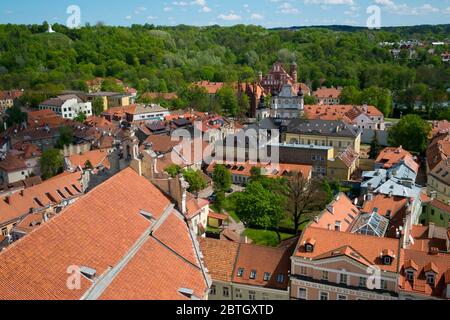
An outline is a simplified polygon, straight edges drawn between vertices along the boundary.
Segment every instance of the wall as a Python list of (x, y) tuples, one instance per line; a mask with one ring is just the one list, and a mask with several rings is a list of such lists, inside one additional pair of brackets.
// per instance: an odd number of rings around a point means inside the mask
[(369, 129), (364, 129), (362, 133), (361, 142), (364, 144), (371, 144), (376, 131), (377, 137), (377, 139), (380, 145), (385, 146), (391, 146), (388, 142), (388, 131), (384, 130), (385, 131), (377, 131)]

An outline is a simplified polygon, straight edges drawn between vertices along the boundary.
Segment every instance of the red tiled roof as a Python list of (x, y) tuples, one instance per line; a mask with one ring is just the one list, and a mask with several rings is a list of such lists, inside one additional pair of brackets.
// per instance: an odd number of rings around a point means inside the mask
[[(235, 265), (232, 281), (236, 283), (248, 285), (282, 290), (286, 290), (289, 284), (290, 258), (296, 245), (287, 248), (281, 247), (277, 248), (265, 247), (248, 244), (240, 244)], [(264, 280), (265, 273), (270, 273), (270, 278), (268, 281)], [(251, 279), (251, 272), (256, 270), (256, 275), (255, 279)], [(237, 276), (240, 268), (244, 270), (242, 277)], [(277, 279), (279, 275), (283, 276), (282, 282), (278, 282)]]
[(388, 169), (392, 168), (394, 165), (399, 164), (402, 160), (409, 167), (417, 173), (419, 168), (419, 166), (415, 161), (411, 153), (405, 150), (401, 146), (397, 148), (395, 147), (388, 147), (382, 150), (378, 156), (375, 162), (379, 164), (383, 165), (383, 168)]
[(80, 182), (81, 175), (78, 171), (77, 173), (67, 173), (59, 175), (42, 183), (36, 185), (25, 189), (21, 191), (0, 199), (0, 224), (9, 223), (7, 222), (13, 221), (29, 213), (33, 209), (44, 209), (47, 205), (56, 204), (68, 199), (72, 199), (81, 195), (82, 188)]
[(24, 160), (17, 156), (10, 153), (8, 153), (5, 158), (4, 160), (0, 161), (0, 170), (7, 172), (11, 172), (28, 169), (27, 168), (27, 166)]
[(342, 90), (337, 88), (327, 88), (323, 87), (318, 89), (312, 94), (315, 96), (321, 98), (339, 98), (341, 94)]
[(239, 243), (221, 240), (217, 240), (209, 238), (200, 238), (200, 246), (203, 254), (206, 267), (213, 280), (223, 281), (228, 282), (232, 280), (233, 270), (239, 247)]
[(68, 157), (68, 161), (69, 161), (72, 167), (76, 168), (80, 167), (85, 170), (86, 164), (88, 161), (92, 164), (93, 168), (97, 168), (103, 166), (109, 169), (110, 165), (108, 157), (108, 152), (101, 150), (94, 150), (79, 154), (73, 155)]
[[(341, 222), (340, 223), (340, 227), (342, 231), (347, 231), (353, 224), (353, 223), (360, 213), (360, 211), (353, 203), (344, 193), (340, 193), (338, 197), (318, 216), (317, 220), (311, 221), (311, 226), (319, 228), (334, 230), (337, 221)], [(318, 238), (310, 237), (316, 239)]]
[(148, 237), (131, 259), (106, 288), (100, 298), (105, 299), (165, 299), (183, 299), (177, 290), (182, 287), (193, 289), (196, 295), (202, 298), (207, 289), (198, 263), (193, 264), (193, 243), (188, 233), (188, 228), (180, 216), (174, 216), (174, 212), (167, 212), (167, 220), (161, 220), (161, 226), (139, 214), (144, 211), (150, 213), (156, 220), (163, 219), (163, 213), (169, 208), (170, 202), (155, 186), (129, 168), (127, 168), (92, 190), (43, 226), (17, 242), (0, 254), (0, 299), (80, 299), (93, 284), (82, 276), (80, 290), (70, 290), (66, 284), (68, 275), (66, 270), (70, 266), (85, 266), (96, 270), (97, 277), (103, 275), (112, 267), (116, 267), (152, 226), (157, 229)]
[[(400, 291), (411, 292), (435, 297), (444, 298), (444, 293), (448, 282), (446, 278), (448, 272), (450, 272), (450, 255), (447, 253), (430, 254), (427, 252), (408, 249), (402, 249), (402, 259), (404, 262), (400, 272)], [(434, 272), (436, 275), (434, 287), (428, 284), (427, 285), (426, 272)], [(415, 270), (414, 278), (413, 282), (407, 280), (405, 270), (411, 268)]]
[[(384, 265), (380, 253), (387, 249), (395, 253), (399, 252), (400, 245), (400, 241), (397, 239), (364, 235), (346, 232), (333, 231), (311, 225), (305, 229), (298, 244), (298, 249), (294, 256), (299, 257), (315, 259), (322, 258), (324, 254), (332, 255), (330, 254), (339, 248), (345, 248), (347, 249), (338, 250), (340, 255), (350, 250), (356, 252), (356, 255), (350, 255), (350, 258), (355, 259), (360, 262), (365, 261), (380, 268), (382, 270), (395, 273), (397, 270), (397, 263), (395, 262), (391, 265)], [(313, 252), (306, 252), (304, 245), (304, 240), (313, 237), (316, 241)]]

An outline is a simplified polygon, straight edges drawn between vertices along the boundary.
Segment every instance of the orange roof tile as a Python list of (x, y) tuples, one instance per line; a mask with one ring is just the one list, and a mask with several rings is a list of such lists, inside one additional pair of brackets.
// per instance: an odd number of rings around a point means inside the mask
[[(372, 236), (329, 230), (311, 225), (305, 229), (299, 242), (297, 251), (294, 256), (299, 257), (315, 259), (325, 254), (332, 252), (338, 248), (343, 248), (347, 246), (352, 250), (358, 253), (355, 257), (367, 261), (383, 270), (390, 272), (397, 272), (397, 262), (390, 265), (384, 265), (380, 253), (387, 249), (397, 253), (400, 247), (400, 241), (396, 239)], [(304, 245), (304, 240), (313, 237), (316, 241), (313, 252), (306, 252)]]
[(67, 268), (72, 265), (89, 267), (96, 270), (97, 277), (102, 275), (123, 260), (125, 255), (148, 231), (153, 225), (156, 229), (152, 236), (148, 237), (137, 252), (107, 287), (100, 298), (107, 299), (167, 298), (171, 299), (184, 298), (172, 290), (184, 287), (193, 289), (196, 294), (203, 298), (206, 288), (198, 263), (193, 264), (193, 246), (187, 226), (180, 217), (169, 211), (166, 220), (162, 220), (159, 227), (140, 213), (144, 211), (150, 213), (157, 220), (162, 219), (164, 213), (171, 203), (155, 186), (129, 168), (127, 168), (92, 190), (47, 223), (0, 253), (0, 299), (80, 299), (93, 284), (82, 276), (80, 290), (70, 290), (67, 286)]
[(228, 282), (232, 280), (233, 269), (237, 257), (237, 253), (239, 248), (239, 244), (234, 242), (219, 240), (208, 238), (200, 238), (200, 245), (204, 258), (206, 267), (213, 280), (223, 281)]
[(67, 158), (73, 168), (81, 167), (82, 169), (86, 169), (86, 164), (88, 161), (92, 164), (93, 168), (97, 168), (101, 166), (109, 169), (110, 167), (109, 158), (108, 160), (109, 152), (102, 150), (92, 150), (82, 154), (78, 154), (70, 156)]

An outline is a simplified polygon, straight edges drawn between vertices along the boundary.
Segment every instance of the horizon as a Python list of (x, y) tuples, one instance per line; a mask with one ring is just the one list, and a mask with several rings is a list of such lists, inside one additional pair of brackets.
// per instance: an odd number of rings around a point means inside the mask
[(405, 27), (421, 25), (437, 25), (448, 24), (450, 16), (450, 0), (439, 1), (413, 0), (293, 0), (250, 0), (244, 1), (230, 0), (225, 3), (218, 0), (152, 1), (144, 0), (130, 0), (126, 2), (99, 0), (95, 1), (79, 0), (75, 3), (71, 0), (61, 0), (56, 4), (50, 0), (33, 1), (27, 0), (5, 0), (0, 3), (0, 18), (3, 24), (40, 24), (46, 20), (50, 25), (55, 23), (68, 25), (69, 21), (74, 13), (78, 14), (77, 22), (80, 27), (89, 24), (94, 25), (100, 22), (109, 26), (125, 26), (151, 24), (163, 27), (186, 25), (200, 27), (218, 25), (226, 27), (238, 25), (254, 25), (269, 29), (280, 28), (331, 26), (368, 27), (368, 22), (375, 10), (379, 10), (378, 26), (382, 28), (387, 27)]

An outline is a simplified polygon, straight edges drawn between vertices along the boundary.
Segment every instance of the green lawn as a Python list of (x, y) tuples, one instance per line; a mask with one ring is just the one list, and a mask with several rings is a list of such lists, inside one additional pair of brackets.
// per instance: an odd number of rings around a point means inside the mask
[[(248, 238), (252, 240), (254, 244), (258, 245), (276, 247), (279, 243), (278, 238), (276, 232), (272, 231), (254, 229), (248, 228), (244, 233)], [(289, 234), (281, 233), (281, 239), (284, 240), (288, 239), (294, 236), (294, 235)]]

